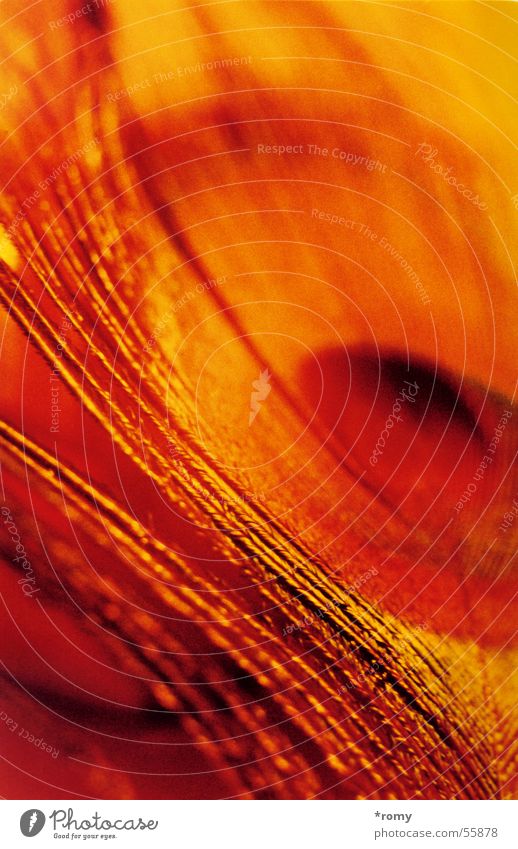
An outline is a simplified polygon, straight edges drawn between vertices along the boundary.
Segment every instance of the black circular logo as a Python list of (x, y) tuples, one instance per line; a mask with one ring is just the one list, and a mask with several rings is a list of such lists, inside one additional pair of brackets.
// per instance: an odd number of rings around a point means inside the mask
[(23, 813), (20, 819), (20, 829), (23, 835), (27, 837), (32, 837), (38, 834), (42, 829), (45, 823), (45, 816), (41, 810), (35, 809), (31, 809)]

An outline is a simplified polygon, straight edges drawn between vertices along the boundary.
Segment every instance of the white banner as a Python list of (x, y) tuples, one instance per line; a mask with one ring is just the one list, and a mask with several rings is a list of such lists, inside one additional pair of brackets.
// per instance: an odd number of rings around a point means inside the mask
[(517, 803), (513, 801), (431, 801), (409, 802), (387, 801), (332, 801), (328, 802), (290, 801), (109, 801), (52, 801), (0, 801), (0, 820), (2, 828), (2, 846), (7, 848), (83, 845), (101, 847), (108, 844), (118, 849), (126, 847), (198, 849), (324, 849), (328, 846), (334, 849), (414, 848), (517, 849), (516, 828)]

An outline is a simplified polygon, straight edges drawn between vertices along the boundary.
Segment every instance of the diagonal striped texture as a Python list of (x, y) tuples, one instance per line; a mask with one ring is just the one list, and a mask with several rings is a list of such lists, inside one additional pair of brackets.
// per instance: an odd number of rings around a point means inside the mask
[(515, 793), (516, 537), (517, 519), (516, 430), (515, 115), (516, 12), (509, 3), (221, 2), (197, 5), (94, 3), (86, 14), (72, 3), (48, 2), (27, 10), (12, 0), (2, 5), (0, 257), (2, 401), (0, 534), (2, 613), (1, 793), (5, 798), (508, 799)]

